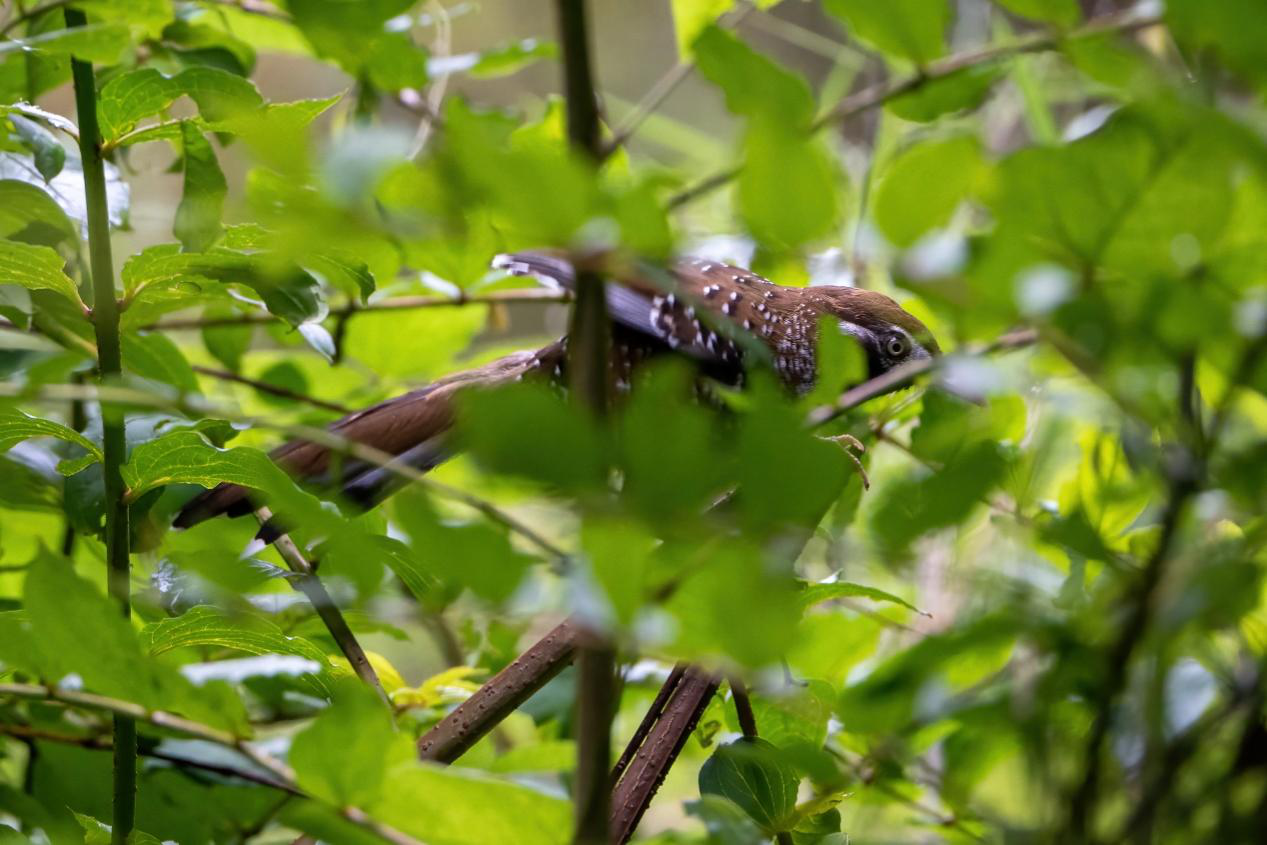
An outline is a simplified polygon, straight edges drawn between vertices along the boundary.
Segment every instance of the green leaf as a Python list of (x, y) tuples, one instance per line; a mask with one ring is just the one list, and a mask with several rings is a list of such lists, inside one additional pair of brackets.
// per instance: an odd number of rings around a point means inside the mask
[(147, 624), (140, 632), (141, 647), (153, 657), (175, 649), (203, 646), (214, 646), (233, 649), (255, 655), (284, 654), (304, 657), (324, 666), (328, 665), (325, 652), (311, 641), (298, 637), (288, 636), (274, 623), (263, 616), (242, 614), (230, 616), (223, 611), (207, 605), (199, 605), (178, 616)]
[(572, 810), (568, 800), (533, 788), (472, 771), (431, 765), (412, 764), (394, 769), (380, 801), (368, 808), (374, 817), (432, 845), (483, 845), (494, 842), (515, 843), (519, 845), (557, 845), (571, 840)]
[(88, 451), (92, 459), (99, 461), (103, 458), (100, 447), (75, 430), (53, 421), (30, 416), (16, 409), (8, 409), (0, 408), (0, 452), (6, 451), (17, 443), (29, 438), (49, 436), (79, 445)]
[(1232, 68), (1260, 85), (1267, 83), (1267, 20), (1256, 0), (1170, 0), (1166, 4), (1166, 16), (1170, 32), (1182, 43), (1198, 47), (1210, 47)]
[(98, 96), (98, 111), (102, 140), (109, 145), (135, 128), (140, 119), (157, 113), (167, 108), (181, 93), (180, 87), (174, 79), (164, 76), (153, 68), (141, 68), (113, 76), (101, 89)]
[(396, 731), (390, 712), (373, 692), (358, 680), (346, 679), (336, 687), (336, 699), (307, 727), (295, 735), (290, 747), (289, 762), (294, 767), (298, 784), (310, 794), (339, 806), (368, 806), (380, 798), (389, 767), (411, 759), (414, 753), (412, 745), (406, 736)]
[(764, 119), (752, 122), (744, 141), (744, 165), (738, 180), (738, 203), (741, 216), (748, 229), (761, 244), (777, 252), (795, 248), (834, 231), (839, 217), (837, 177), (832, 158), (822, 141), (806, 134), (788, 130), (786, 126)]
[(450, 524), (442, 523), (428, 500), (415, 490), (402, 491), (402, 502), (396, 511), (400, 526), (409, 537), (416, 556), (431, 574), (449, 583), (467, 587), (482, 597), (495, 602), (505, 601), (515, 591), (533, 559), (513, 550), (505, 532), (484, 523)]
[(407, 0), (372, 0), (351, 4), (337, 0), (290, 0), (288, 8), (298, 27), (319, 55), (334, 60), (353, 77), (367, 76), (378, 88), (395, 91), (405, 87), (420, 88), (428, 83), (426, 51), (414, 44), (408, 34), (386, 25), (389, 20), (406, 12), (413, 4)]
[(893, 244), (903, 247), (909, 246), (931, 229), (945, 224), (972, 189), (982, 169), (981, 153), (978, 142), (972, 136), (959, 136), (944, 140), (925, 142), (909, 148), (889, 162), (876, 189), (874, 212), (877, 224)]
[(915, 89), (892, 99), (885, 105), (888, 110), (905, 120), (917, 122), (929, 122), (947, 114), (978, 108), (986, 99), (995, 83), (1004, 76), (1004, 67), (997, 65), (978, 65), (957, 71), (940, 78), (924, 82)]
[(825, 8), (843, 20), (856, 37), (882, 51), (922, 65), (940, 56), (944, 51), (944, 35), (950, 16), (949, 4), (944, 0), (890, 0), (884, 3), (877, 3), (872, 0), (825, 0)]
[(123, 468), (124, 480), (133, 499), (152, 489), (172, 483), (191, 483), (210, 488), (223, 481), (267, 492), (292, 485), (289, 478), (261, 451), (246, 446), (223, 450), (215, 448), (194, 432), (176, 432), (139, 445), (133, 449), (128, 462)]
[(61, 240), (77, 241), (79, 233), (75, 226), (55, 200), (51, 197), (46, 189), (23, 180), (9, 179), (0, 179), (0, 237), (12, 236), (34, 224), (51, 227)]
[(671, 7), (680, 60), (688, 60), (691, 54), (692, 48), (700, 34), (734, 6), (734, 0), (672, 0)]
[(179, 347), (167, 336), (158, 332), (143, 334), (128, 332), (121, 337), (123, 363), (126, 369), (142, 377), (170, 385), (183, 393), (195, 394), (199, 392), (197, 378)]
[[(475, 391), (461, 397), (459, 431), (475, 457), (491, 469), (557, 485), (566, 490), (592, 490), (601, 486), (606, 476), (607, 457), (606, 446), (597, 428), (585, 414), (547, 389), (539, 386), (520, 384), (487, 391)], [(568, 444), (566, 451), (558, 448), (558, 444)]]
[(126, 25), (115, 23), (91, 23), (81, 27), (56, 30), (22, 39), (13, 39), (0, 42), (0, 57), (13, 52), (35, 51), (52, 56), (73, 56), (88, 62), (104, 64), (115, 64), (132, 45), (129, 31)]
[(699, 788), (702, 795), (717, 795), (730, 800), (741, 808), (769, 835), (782, 830), (794, 813), (799, 779), (794, 769), (781, 759), (774, 746), (762, 739), (743, 739), (718, 747), (701, 768), (699, 774)]
[(66, 151), (53, 133), (37, 122), (19, 114), (14, 113), (9, 115), (9, 119), (17, 131), (23, 145), (32, 151), (37, 169), (46, 181), (51, 181), (59, 174), (65, 163)]
[[(75, 812), (74, 816), (84, 831), (84, 845), (112, 845), (112, 826), (87, 815)], [(132, 829), (127, 838), (127, 845), (161, 845), (161, 841), (152, 835), (140, 830)]]
[(686, 802), (684, 806), (687, 814), (698, 818), (704, 825), (709, 837), (708, 841), (710, 845), (766, 845), (770, 838), (759, 828), (742, 808), (732, 801), (717, 795), (702, 795), (698, 800)]
[(64, 272), (64, 260), (56, 251), (48, 247), (31, 245), (0, 239), (0, 284), (15, 284), (31, 290), (50, 290), (62, 295), (81, 308), (86, 308), (79, 295), (76, 285)]
[(1065, 26), (1076, 24), (1081, 18), (1081, 11), (1077, 0), (996, 0), (1002, 6), (1015, 14), (1037, 20), (1048, 21)]
[(892, 603), (905, 607), (922, 615), (926, 615), (911, 603), (892, 593), (876, 588), (850, 582), (836, 581), (838, 582), (808, 584), (801, 590), (800, 597), (803, 606), (807, 608), (820, 603), (840, 598), (866, 598), (874, 601)]
[(221, 214), (227, 190), (227, 184), (211, 145), (193, 121), (181, 121), (183, 152), (182, 158), (184, 181), (182, 199), (177, 209), (172, 231), (187, 252), (201, 252), (209, 248), (219, 236), (221, 229)]
[[(87, 210), (81, 161), (76, 147), (66, 151), (65, 166), (50, 183), (39, 172), (32, 158), (0, 151), (0, 180), (20, 180), (47, 192), (68, 217), (78, 223), (80, 231), (86, 236), (87, 228)], [(129, 210), (130, 196), (128, 185), (122, 181), (118, 168), (110, 162), (105, 162), (106, 189), (110, 225), (117, 228), (125, 224)], [(18, 212), (20, 218), (31, 213)], [(0, 213), (0, 219), (6, 216)]]
[(804, 79), (754, 50), (732, 34), (711, 25), (695, 40), (694, 49), (699, 72), (723, 90), (729, 111), (751, 118), (766, 117), (775, 126), (795, 135), (798, 130), (807, 130), (814, 116), (815, 104), (810, 88)]

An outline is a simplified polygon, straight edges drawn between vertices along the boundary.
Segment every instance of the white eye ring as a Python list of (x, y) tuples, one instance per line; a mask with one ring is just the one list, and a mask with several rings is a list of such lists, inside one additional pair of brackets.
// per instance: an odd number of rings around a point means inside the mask
[(890, 357), (896, 358), (900, 357), (906, 353), (908, 348), (906, 340), (900, 335), (894, 334), (889, 337), (886, 342), (886, 351)]

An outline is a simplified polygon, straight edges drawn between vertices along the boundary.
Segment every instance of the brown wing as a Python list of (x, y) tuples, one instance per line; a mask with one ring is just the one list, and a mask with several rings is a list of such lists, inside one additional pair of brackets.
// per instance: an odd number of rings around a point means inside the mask
[[(482, 367), (459, 373), (339, 420), (328, 428), (348, 440), (374, 447), (421, 471), (429, 470), (451, 456), (445, 439), (454, 421), (456, 395), (465, 388), (482, 385), (489, 386), (518, 380), (533, 372), (551, 373), (562, 364), (563, 344), (557, 342), (538, 351), (514, 353)], [(397, 479), (393, 472), (363, 461), (348, 458), (332, 468), (332, 453), (327, 447), (307, 441), (293, 441), (274, 450), (270, 457), (292, 476), (327, 487), (333, 485), (332, 470), (338, 470), (338, 484), (346, 497), (367, 507), (382, 498)], [(221, 484), (196, 496), (182, 508), (173, 525), (183, 529), (223, 513), (233, 516), (249, 513), (253, 508), (249, 490), (234, 484)]]

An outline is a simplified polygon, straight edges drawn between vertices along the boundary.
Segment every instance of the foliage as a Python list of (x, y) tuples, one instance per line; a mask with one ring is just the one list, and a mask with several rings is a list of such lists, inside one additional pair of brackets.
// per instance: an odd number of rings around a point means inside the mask
[[(1264, 17), (1249, 0), (1169, 0), (1163, 14), (1124, 10), (1088, 20), (1075, 0), (671, 1), (655, 37), (696, 75), (687, 110), (602, 98), (612, 126), (633, 133), (597, 167), (568, 148), (550, 25), (554, 5), (539, 2), (540, 32), (499, 3), (162, 0), (26, 1), (0, 8), (0, 249), (0, 842), (111, 842), (111, 715), (137, 720), (141, 758), (133, 842), (286, 842), (303, 832), (329, 842), (556, 843), (570, 840), (576, 750), (572, 671), (565, 671), (450, 767), (417, 760), (414, 742), (557, 620), (573, 615), (614, 638), (626, 676), (613, 729), (618, 746), (632, 735), (666, 667), (687, 659), (746, 683), (760, 737), (743, 736), (730, 683), (710, 703), (638, 834), (647, 841), (712, 843), (889, 841), (1250, 842), (1264, 829), (1267, 614), (1267, 139)], [(789, 398), (758, 365), (744, 391), (708, 386), (681, 360), (650, 366), (605, 420), (591, 417), (558, 391), (531, 382), (462, 397), (457, 434), (464, 453), (366, 513), (291, 480), (264, 450), (415, 385), (547, 341), (561, 307), (512, 301), (530, 281), (488, 269), (495, 254), (529, 246), (611, 252), (620, 264), (700, 250), (790, 283), (845, 282), (889, 292), (932, 327), (947, 355), (917, 387), (871, 400), (809, 430), (806, 415), (858, 379), (861, 363), (847, 340), (825, 338), (820, 385), (810, 397)], [(68, 104), (71, 56), (95, 64), (107, 215), (117, 258), (123, 375), (98, 386), (85, 173)], [(195, 492), (228, 480), (258, 492), (317, 575), (256, 540), (254, 520), (221, 518), (174, 532), (171, 518)], [(124, 500), (131, 518), (131, 618), (107, 597), (103, 429), (125, 422)], [(869, 490), (837, 441), (844, 433), (865, 441)], [(619, 61), (611, 26), (595, 27), (598, 67)], [(351, 659), (330, 610), (366, 648), (367, 669)], [(333, 438), (344, 462), (384, 463)], [(87, 26), (66, 28), (65, 6), (88, 14)]]

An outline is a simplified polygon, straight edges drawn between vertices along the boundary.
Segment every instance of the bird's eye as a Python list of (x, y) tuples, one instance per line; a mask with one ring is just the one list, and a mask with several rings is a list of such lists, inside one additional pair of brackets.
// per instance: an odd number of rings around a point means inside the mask
[(906, 354), (908, 350), (908, 343), (904, 337), (900, 335), (894, 334), (887, 339), (885, 348), (888, 355), (892, 358), (899, 358)]

